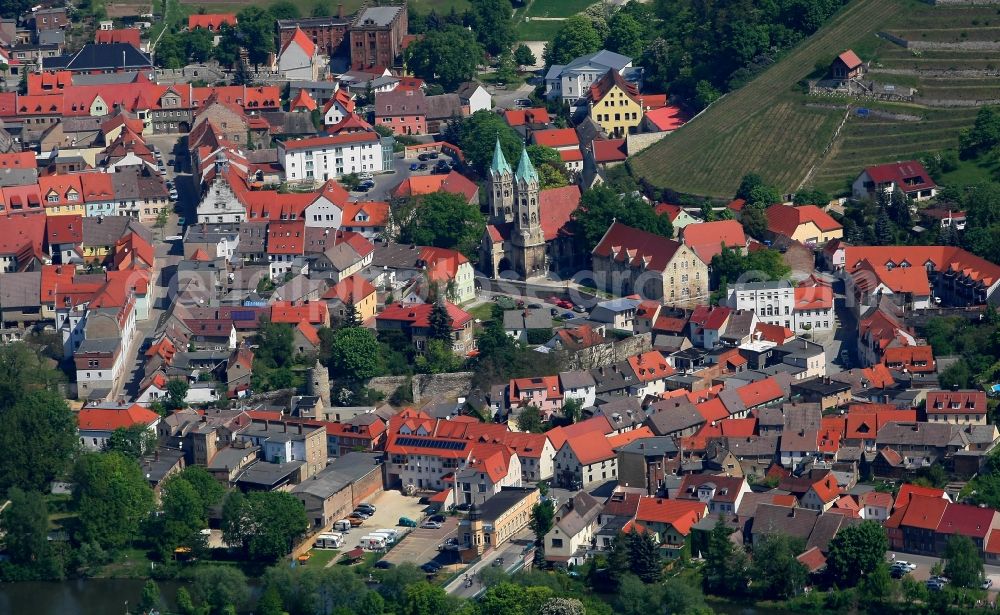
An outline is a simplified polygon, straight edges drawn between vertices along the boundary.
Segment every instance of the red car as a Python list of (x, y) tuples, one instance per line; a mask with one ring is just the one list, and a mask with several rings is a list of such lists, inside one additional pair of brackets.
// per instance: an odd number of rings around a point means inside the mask
[(565, 299), (561, 299), (555, 296), (551, 296), (547, 301), (563, 309), (572, 309), (573, 303)]

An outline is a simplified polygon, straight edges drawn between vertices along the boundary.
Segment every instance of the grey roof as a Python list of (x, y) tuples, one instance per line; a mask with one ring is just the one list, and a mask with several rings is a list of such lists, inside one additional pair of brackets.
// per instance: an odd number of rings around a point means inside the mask
[(739, 459), (753, 457), (774, 457), (778, 447), (779, 436), (775, 435), (767, 435), (763, 436), (726, 437), (719, 440), (733, 455)]
[(726, 325), (725, 333), (721, 336), (724, 339), (741, 339), (750, 336), (753, 332), (753, 321), (756, 315), (753, 311), (747, 310), (736, 310), (731, 313), (728, 321)]
[(462, 115), (462, 98), (457, 93), (449, 93), (438, 95), (428, 96), (424, 99), (426, 120), (437, 120), (446, 119), (454, 117), (460, 118)]
[(636, 309), (641, 303), (641, 301), (637, 299), (631, 299), (619, 298), (617, 299), (609, 300), (598, 303), (593, 310), (600, 308), (614, 313), (625, 312)]
[(156, 449), (156, 454), (152, 456), (146, 456), (141, 461), (142, 473), (147, 476), (147, 480), (152, 484), (157, 484), (165, 478), (174, 469), (184, 456), (184, 450), (162, 447)]
[(995, 425), (970, 425), (965, 428), (967, 436), (971, 444), (989, 444), (993, 442), (995, 438)]
[(456, 94), (462, 98), (467, 99), (473, 95), (479, 88), (483, 87), (483, 85), (476, 81), (468, 81), (461, 84), (456, 90)]
[(88, 338), (81, 343), (76, 352), (78, 353), (97, 352), (105, 352), (114, 353), (119, 350), (120, 346), (119, 342), (122, 341), (118, 338), (99, 338), (101, 339)]
[(484, 522), (493, 522), (513, 507), (538, 490), (533, 487), (506, 487), (501, 487), (501, 491), (495, 494), (483, 503), (476, 506)]
[[(134, 83), (136, 80), (137, 73), (133, 72), (116, 72), (112, 73), (82, 74), (72, 76), (72, 83), (74, 86), (85, 85), (97, 85), (120, 84)], [(150, 81), (154, 80), (155, 75), (150, 75)], [(101, 120), (107, 118), (97, 118)]]
[(564, 389), (571, 389), (591, 387), (596, 386), (596, 382), (590, 372), (582, 370), (559, 372), (560, 383)]
[(889, 422), (880, 428), (876, 438), (876, 442), (879, 448), (887, 445), (891, 446), (906, 447), (911, 446), (916, 448), (957, 446), (962, 447), (968, 444), (968, 438), (959, 426), (945, 423), (909, 422)]
[(658, 350), (665, 352), (678, 352), (691, 347), (690, 339), (684, 336), (664, 334), (655, 334), (653, 341), (653, 347)]
[(775, 534), (779, 533), (791, 537), (796, 537), (807, 541), (820, 514), (816, 511), (800, 508), (794, 508), (769, 504), (759, 504), (756, 509), (752, 526), (752, 534)]
[(791, 281), (784, 280), (777, 280), (753, 282), (736, 283), (728, 286), (729, 290), (738, 292), (742, 291), (763, 290), (774, 290), (788, 288), (792, 288)]
[(0, 309), (27, 307), (35, 307), (40, 305), (40, 290), (41, 272), (25, 272), (19, 273), (13, 272), (0, 275)]
[(275, 289), (272, 297), (274, 300), (295, 301), (306, 298), (311, 294), (316, 293), (322, 293), (326, 291), (327, 285), (325, 281), (321, 280), (312, 280), (301, 274), (300, 273), (284, 284)]
[(819, 344), (800, 338), (798, 338), (779, 346), (773, 347), (773, 351), (781, 353), (787, 357), (805, 358), (809, 358), (823, 354), (825, 352), (824, 347)]
[[(152, 236), (150, 230), (133, 218), (126, 216), (106, 216), (102, 217), (83, 217), (83, 245), (88, 246), (113, 246), (117, 240), (129, 232), (134, 232), (147, 241), (152, 241)], [(115, 176), (128, 173), (112, 173)]]
[(848, 391), (852, 388), (850, 384), (827, 378), (819, 377), (815, 377), (809, 379), (792, 383), (791, 386), (793, 393), (808, 393), (826, 396), (842, 392)]
[(282, 463), (271, 463), (259, 461), (246, 468), (236, 480), (240, 484), (269, 489), (286, 479), (306, 463), (301, 460)]
[(323, 253), (334, 269), (338, 271), (344, 271), (356, 264), (359, 260), (360, 256), (349, 243), (343, 242), (334, 245), (326, 249)]
[(152, 68), (153, 66), (148, 56), (137, 49), (133, 45), (126, 43), (96, 44), (91, 43), (86, 45), (75, 54), (41, 59), (45, 70), (63, 68), (74, 71), (87, 71), (112, 69), (119, 70), (123, 68)]
[(781, 407), (784, 417), (784, 424), (785, 430), (802, 430), (806, 429), (817, 430), (821, 427), (822, 412), (818, 403), (784, 403)]
[(0, 187), (8, 187), (25, 185), (29, 185), (37, 183), (38, 173), (38, 168), (23, 169), (17, 168), (5, 168), (0, 171)]
[(652, 412), (647, 419), (647, 423), (656, 435), (667, 435), (702, 424), (705, 420), (695, 407), (686, 397), (661, 400), (651, 405)]
[(602, 50), (576, 58), (563, 67), (563, 72), (591, 67), (603, 67), (605, 71), (610, 68), (619, 72), (632, 62), (632, 58), (617, 53), (602, 49)]
[(862, 520), (849, 517), (847, 515), (831, 513), (820, 514), (817, 518), (812, 531), (809, 536), (806, 546), (807, 550), (815, 547), (826, 553), (829, 543), (841, 529), (861, 522)]
[(427, 98), (422, 90), (408, 90), (396, 89), (391, 91), (375, 93), (375, 117), (399, 115), (417, 115), (426, 114), (427, 104)]
[(239, 235), (239, 224), (235, 223), (228, 223), (206, 224), (202, 223), (189, 226), (184, 236), (184, 243), (215, 243), (223, 239), (233, 239)]
[(772, 427), (783, 426), (785, 422), (784, 414), (782, 409), (774, 407), (766, 407), (756, 410), (758, 425)]
[(633, 454), (638, 454), (648, 456), (660, 456), (678, 453), (678, 450), (674, 438), (665, 436), (659, 437), (650, 437), (637, 439), (617, 449), (620, 453)]
[(60, 29), (56, 30), (42, 30), (37, 33), (39, 44), (46, 45), (51, 44), (60, 45), (65, 43), (65, 32)]
[(352, 452), (335, 460), (324, 469), (309, 479), (295, 486), (291, 492), (295, 494), (308, 494), (324, 500), (362, 479), (374, 470), (378, 472), (382, 455), (375, 453)]
[(549, 309), (543, 308), (527, 308), (525, 309), (505, 310), (503, 316), (504, 330), (540, 329), (552, 329), (552, 318)]
[(353, 23), (353, 27), (372, 26), (370, 25), (385, 27), (392, 23), (400, 11), (405, 10), (403, 6), (384, 6), (380, 7), (370, 7), (358, 14)]
[(322, 16), (318, 17), (311, 17), (288, 19), (281, 19), (277, 20), (278, 29), (294, 29), (297, 27), (306, 28), (336, 26), (343, 26), (350, 23), (348, 19), (334, 16)]
[(594, 522), (600, 513), (603, 507), (598, 500), (583, 490), (575, 495), (561, 507), (557, 514), (563, 517), (555, 524), (568, 536), (575, 536), (590, 524)]
[(372, 265), (377, 268), (402, 269), (409, 269), (416, 270), (422, 247), (413, 245), (392, 243), (376, 243), (373, 255)]
[(151, 198), (164, 199), (168, 198), (168, 191), (162, 178), (147, 172), (123, 170), (111, 174), (116, 201), (130, 199), (143, 200)]
[(818, 429), (790, 429), (786, 427), (781, 434), (780, 451), (803, 452), (816, 452), (819, 450), (817, 440)]

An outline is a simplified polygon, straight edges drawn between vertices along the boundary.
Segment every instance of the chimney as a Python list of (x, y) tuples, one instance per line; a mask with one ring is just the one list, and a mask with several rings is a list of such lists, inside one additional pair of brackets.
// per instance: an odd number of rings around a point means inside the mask
[(338, 4), (337, 16), (340, 20), (344, 18), (344, 7), (343, 3), (339, 3), (341, 4)]

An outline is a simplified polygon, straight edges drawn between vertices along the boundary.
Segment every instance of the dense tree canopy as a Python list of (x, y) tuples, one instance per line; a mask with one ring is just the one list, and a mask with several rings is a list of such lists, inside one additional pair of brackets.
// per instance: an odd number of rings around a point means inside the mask
[(398, 242), (406, 244), (426, 245), (457, 250), (474, 262), (478, 259), (478, 250), (485, 227), (485, 221), (477, 205), (468, 204), (464, 197), (458, 194), (440, 191), (417, 198), (411, 205), (401, 221)]
[(478, 41), (489, 54), (496, 55), (510, 48), (515, 39), (515, 34), (512, 19), (513, 9), (510, 0), (471, 0), (472, 5), (469, 15), (470, 24)]
[(75, 417), (56, 388), (62, 377), (46, 364), (43, 359), (24, 343), (0, 345), (0, 493), (14, 486), (27, 490), (45, 491), (51, 481), (67, 469), (78, 444)]
[(830, 543), (827, 558), (827, 568), (833, 582), (842, 588), (855, 586), (863, 578), (874, 571), (878, 565), (885, 561), (885, 554), (888, 548), (888, 540), (884, 528), (877, 522), (869, 520), (840, 530)]
[(332, 375), (338, 379), (343, 379), (349, 382), (358, 383), (382, 374), (384, 370), (380, 352), (379, 343), (374, 333), (369, 329), (361, 327), (346, 327), (335, 332), (331, 353)]
[(785, 263), (780, 252), (769, 248), (752, 251), (744, 256), (729, 248), (723, 247), (721, 252), (713, 257), (711, 262), (714, 287), (740, 281), (760, 281), (777, 280), (787, 277), (792, 269)]
[(576, 15), (566, 19), (552, 41), (548, 42), (545, 47), (544, 54), (546, 65), (565, 64), (578, 57), (600, 50), (603, 43), (602, 37), (594, 27), (593, 23), (586, 16)]
[(95, 542), (105, 548), (121, 548), (137, 538), (140, 525), (153, 510), (153, 493), (137, 462), (118, 453), (89, 453), (80, 457), (74, 473), (74, 502), (78, 514), (81, 542)]
[(673, 237), (673, 229), (669, 217), (657, 215), (652, 207), (632, 195), (618, 195), (613, 189), (603, 186), (583, 192), (579, 209), (573, 213), (573, 218), (581, 229), (588, 252), (595, 247), (614, 220), (628, 226), (666, 237)]
[(951, 583), (958, 587), (973, 588), (979, 587), (984, 577), (984, 565), (978, 549), (975, 544), (969, 537), (955, 533), (949, 538), (944, 555), (944, 573), (949, 578)]
[(274, 561), (288, 554), (296, 540), (304, 534), (309, 524), (302, 503), (289, 492), (252, 492), (246, 495), (235, 492), (229, 494), (224, 503), (222, 524), (223, 536), (227, 543), (240, 545), (246, 555), (252, 559), (266, 561)]
[(767, 598), (789, 598), (800, 593), (805, 586), (808, 574), (806, 569), (795, 557), (804, 550), (802, 541), (782, 534), (774, 534), (766, 536), (754, 545), (751, 572), (754, 588), (758, 595)]
[(450, 129), (447, 138), (452, 142), (456, 142), (462, 150), (468, 162), (482, 178), (486, 179), (492, 161), (496, 140), (499, 139), (502, 151), (507, 161), (513, 168), (520, 156), (524, 143), (520, 135), (509, 126), (500, 115), (486, 110), (480, 110)]
[(483, 61), (483, 52), (473, 33), (458, 27), (449, 27), (443, 30), (429, 32), (422, 38), (410, 44), (406, 49), (407, 66), (417, 77), (440, 84), (447, 91), (452, 91), (463, 82), (472, 79), (476, 74), (477, 68)]

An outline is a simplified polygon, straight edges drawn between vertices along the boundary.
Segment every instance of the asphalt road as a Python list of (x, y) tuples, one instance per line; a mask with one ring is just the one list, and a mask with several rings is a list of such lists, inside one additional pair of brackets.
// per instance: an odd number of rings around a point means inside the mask
[[(937, 563), (941, 562), (941, 558), (890, 551), (887, 554), (891, 561), (906, 561), (916, 565), (918, 567), (909, 574), (918, 581), (926, 581), (931, 575), (931, 568)], [(989, 593), (995, 599), (1000, 588), (1000, 566), (992, 565), (985, 565), (984, 570), (987, 577), (993, 580), (993, 585)]]
[[(483, 591), (483, 587), (476, 576), (482, 570), (493, 566), (498, 557), (503, 559), (503, 569), (508, 572), (514, 572), (519, 566), (519, 561), (524, 551), (530, 544), (534, 537), (532, 532), (528, 529), (524, 529), (498, 548), (485, 551), (480, 560), (470, 566), (460, 575), (445, 586), (446, 593), (464, 598), (473, 598)], [(466, 580), (471, 578), (471, 584)]]

